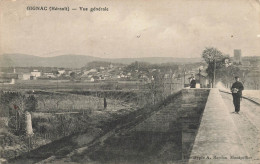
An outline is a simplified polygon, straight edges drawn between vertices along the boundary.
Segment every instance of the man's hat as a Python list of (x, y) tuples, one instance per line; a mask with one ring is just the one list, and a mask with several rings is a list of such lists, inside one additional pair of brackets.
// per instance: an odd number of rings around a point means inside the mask
[(239, 78), (239, 76), (235, 76), (235, 79)]

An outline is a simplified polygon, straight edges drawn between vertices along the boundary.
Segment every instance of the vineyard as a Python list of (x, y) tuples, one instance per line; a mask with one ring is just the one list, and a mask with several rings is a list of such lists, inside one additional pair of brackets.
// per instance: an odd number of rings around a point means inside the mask
[[(122, 101), (118, 99), (104, 98), (104, 97), (80, 95), (67, 93), (58, 93), (46, 92), (26, 93), (16, 92), (4, 93), (2, 92), (0, 97), (1, 101), (1, 106), (4, 111), (8, 123), (4, 122), (0, 122), (2, 126), (0, 134), (1, 146), (3, 149), (1, 151), (1, 157), (8, 159), (13, 158), (36, 148), (64, 137), (78, 133), (88, 132), (91, 137), (96, 137), (102, 133), (105, 124), (119, 117), (126, 115), (135, 110), (134, 103)], [(26, 135), (25, 128), (24, 115), (25, 111), (29, 111), (32, 117), (31, 121), (34, 135), (29, 137)], [(104, 105), (106, 102), (106, 108)]]
[[(11, 159), (27, 152), (32, 151), (44, 145), (58, 141), (72, 135), (81, 134), (87, 135), (89, 139), (84, 139), (83, 143), (91, 141), (118, 124), (122, 118), (127, 118), (128, 115), (140, 109), (148, 107), (149, 108), (167, 97), (167, 95), (171, 92), (172, 87), (169, 89), (165, 88), (166, 85), (153, 84), (144, 90), (133, 90), (135, 91), (126, 90), (58, 90), (51, 91), (45, 90), (20, 90), (16, 92), (1, 92), (0, 97), (2, 113), (4, 117), (1, 117), (3, 127), (0, 135), (1, 145), (2, 147), (1, 158)], [(30, 115), (31, 134), (28, 136), (28, 120), (25, 113)], [(164, 92), (166, 91), (170, 91), (169, 93)]]
[[(87, 96), (74, 94), (63, 93), (55, 94), (51, 93), (47, 93), (41, 94), (43, 93), (39, 94), (35, 94), (35, 96), (38, 102), (37, 111), (46, 112), (74, 112), (79, 111), (84, 112), (82, 111), (99, 110), (104, 110), (104, 98), (106, 97)], [(116, 99), (112, 99), (106, 98), (107, 105), (106, 110), (112, 111), (114, 110), (115, 111), (119, 109), (129, 108), (132, 104), (131, 103), (127, 103)]]

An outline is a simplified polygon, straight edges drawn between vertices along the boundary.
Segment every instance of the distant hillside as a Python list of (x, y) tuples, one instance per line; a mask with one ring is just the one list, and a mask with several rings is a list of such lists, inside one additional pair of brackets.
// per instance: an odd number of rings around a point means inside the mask
[(89, 56), (81, 55), (64, 55), (52, 57), (41, 57), (29, 55), (19, 54), (3, 54), (5, 55), (0, 55), (0, 67), (6, 67), (10, 66), (21, 67), (35, 67), (39, 66), (44, 67), (60, 67), (75, 68), (79, 68), (85, 66), (87, 63), (95, 61), (105, 61), (115, 63), (129, 64), (136, 61), (142, 62), (146, 62), (154, 64), (164, 63), (168, 63), (173, 62), (180, 63), (199, 62), (203, 60), (200, 58), (183, 58), (161, 57), (156, 57), (134, 58), (101, 58)]
[(100, 58), (88, 56), (78, 55), (66, 55), (51, 57), (41, 57), (29, 55), (17, 54), (3, 54), (5, 55), (0, 55), (0, 66), (4, 67), (8, 66), (25, 67), (35, 67), (39, 66), (46, 67), (62, 67), (75, 68), (79, 68), (85, 65), (89, 62), (95, 61), (99, 61), (101, 59)]
[(142, 58), (121, 58), (111, 59), (107, 59), (108, 61), (110, 60), (114, 62), (128, 64), (132, 63), (136, 61), (142, 62), (146, 62), (154, 64), (167, 63), (189, 63), (200, 62), (203, 60), (200, 58), (181, 58), (165, 57), (146, 57)]

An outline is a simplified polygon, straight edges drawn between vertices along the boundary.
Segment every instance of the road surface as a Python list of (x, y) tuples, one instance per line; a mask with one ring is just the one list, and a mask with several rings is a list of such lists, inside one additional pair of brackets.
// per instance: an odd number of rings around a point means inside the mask
[(235, 109), (233, 104), (232, 95), (230, 94), (225, 93), (221, 93), (221, 95), (230, 113), (235, 124), (240, 137), (242, 142), (245, 149), (248, 153), (253, 159), (260, 159), (260, 106), (248, 100), (244, 99), (242, 99), (241, 104), (240, 114), (237, 114), (233, 113)]

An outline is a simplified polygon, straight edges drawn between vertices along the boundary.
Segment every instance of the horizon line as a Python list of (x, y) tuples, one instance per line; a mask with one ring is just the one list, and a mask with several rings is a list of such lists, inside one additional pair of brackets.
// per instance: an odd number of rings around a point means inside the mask
[(2, 53), (4, 54), (0, 54), (0, 56), (3, 55), (22, 55), (31, 56), (45, 58), (57, 57), (62, 56), (80, 56), (91, 57), (103, 59), (133, 59), (138, 58), (136, 59), (140, 58), (138, 59), (145, 58), (181, 58), (179, 59), (188, 58), (186, 59), (195, 58), (202, 58), (200, 57), (181, 57), (165, 56), (156, 56), (140, 57), (110, 57), (112, 58), (106, 57), (100, 57), (88, 55), (76, 54), (65, 54), (61, 55), (49, 56), (44, 56), (32, 55), (20, 53)]
[[(183, 59), (195, 59), (202, 58), (201, 56), (199, 57), (182, 57), (166, 56), (157, 56), (141, 57), (110, 57), (112, 58), (106, 57), (100, 57), (87, 55), (77, 54), (67, 54), (51, 56), (44, 56), (32, 55), (20, 53), (2, 53), (4, 54), (0, 54), (0, 56), (5, 55), (21, 55), (37, 57), (44, 58), (49, 58), (65, 56), (76, 56), (91, 57), (101, 59), (137, 59), (154, 58), (166, 58)], [(260, 56), (254, 55), (247, 55), (245, 56), (241, 55), (241, 57), (260, 57)], [(234, 55), (232, 56), (228, 54), (227, 55), (231, 58), (235, 57), (234, 56)]]

